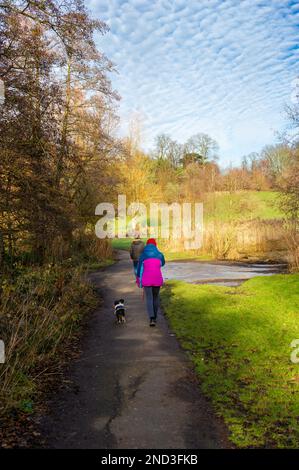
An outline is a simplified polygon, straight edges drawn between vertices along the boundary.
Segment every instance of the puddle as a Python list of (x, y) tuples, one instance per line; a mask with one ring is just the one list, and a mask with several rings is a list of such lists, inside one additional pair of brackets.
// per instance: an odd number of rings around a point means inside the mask
[(256, 276), (268, 276), (286, 271), (286, 266), (283, 264), (267, 264), (225, 263), (216, 263), (185, 261), (174, 262), (176, 261), (167, 263), (163, 269), (163, 275), (165, 280), (182, 280), (186, 282), (194, 283), (198, 284), (203, 283), (208, 283), (217, 285), (232, 286), (236, 286), (249, 279)]

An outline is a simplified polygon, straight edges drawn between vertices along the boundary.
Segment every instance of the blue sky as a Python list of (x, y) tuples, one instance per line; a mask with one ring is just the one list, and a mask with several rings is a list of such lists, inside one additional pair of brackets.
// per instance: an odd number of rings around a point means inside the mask
[(291, 103), (292, 82), (299, 74), (299, 1), (276, 0), (118, 0), (88, 0), (87, 4), (94, 17), (104, 20), (111, 29), (105, 37), (97, 37), (97, 44), (117, 66), (118, 73), (112, 76), (113, 85), (122, 97), (120, 105), (121, 132), (125, 134), (130, 116), (137, 113), (142, 121), (144, 149), (151, 148), (155, 135), (166, 132), (181, 143), (191, 135), (198, 132), (206, 132), (218, 141), (220, 148), (220, 162), (222, 166), (240, 162), (242, 155), (259, 150), (266, 144), (276, 142), (275, 132), (283, 129), (286, 123), (284, 106)]

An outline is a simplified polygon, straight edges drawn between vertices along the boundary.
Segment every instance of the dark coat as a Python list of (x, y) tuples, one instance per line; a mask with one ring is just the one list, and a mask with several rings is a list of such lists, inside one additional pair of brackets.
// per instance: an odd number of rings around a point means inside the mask
[(144, 242), (140, 239), (136, 239), (138, 240), (133, 240), (130, 250), (130, 256), (133, 261), (138, 261), (141, 254), (144, 248)]

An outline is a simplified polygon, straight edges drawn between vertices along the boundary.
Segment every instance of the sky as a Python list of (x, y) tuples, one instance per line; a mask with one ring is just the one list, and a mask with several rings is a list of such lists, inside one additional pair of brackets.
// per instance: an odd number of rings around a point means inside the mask
[(117, 72), (110, 76), (113, 86), (121, 96), (119, 114), (121, 118), (120, 133), (125, 134), (128, 128), (128, 122), (132, 115), (138, 116), (142, 124), (143, 147), (147, 150), (153, 146), (156, 134), (166, 133), (179, 142), (184, 143), (193, 133), (206, 132), (219, 143), (219, 163), (223, 166), (240, 163), (242, 156), (255, 151), (260, 151), (263, 146), (278, 141), (277, 132), (281, 132), (287, 124), (285, 106), (291, 104), (294, 82), (299, 73), (299, 0), (88, 0), (87, 5), (93, 16), (106, 22), (111, 30), (104, 36), (96, 36), (98, 46), (116, 66)]

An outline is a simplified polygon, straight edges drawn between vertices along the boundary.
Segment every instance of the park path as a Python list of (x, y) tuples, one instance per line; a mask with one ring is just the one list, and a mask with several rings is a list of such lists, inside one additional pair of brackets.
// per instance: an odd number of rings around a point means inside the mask
[[(82, 346), (82, 353), (72, 365), (68, 375), (70, 383), (53, 398), (50, 404), (51, 413), (42, 420), (42, 429), (46, 439), (46, 446), (53, 448), (74, 448), (117, 449), (133, 448), (164, 449), (220, 448), (227, 446), (226, 433), (223, 425), (214, 415), (208, 402), (203, 396), (190, 364), (184, 353), (180, 348), (176, 339), (169, 329), (166, 319), (160, 314), (156, 328), (149, 328), (144, 304), (141, 294), (134, 281), (131, 263), (127, 252), (120, 252), (118, 262), (105, 270), (91, 274), (91, 280), (98, 289), (103, 299), (102, 305), (92, 316)], [(126, 300), (127, 312), (127, 325), (115, 325), (112, 310), (113, 301), (122, 297)]]

